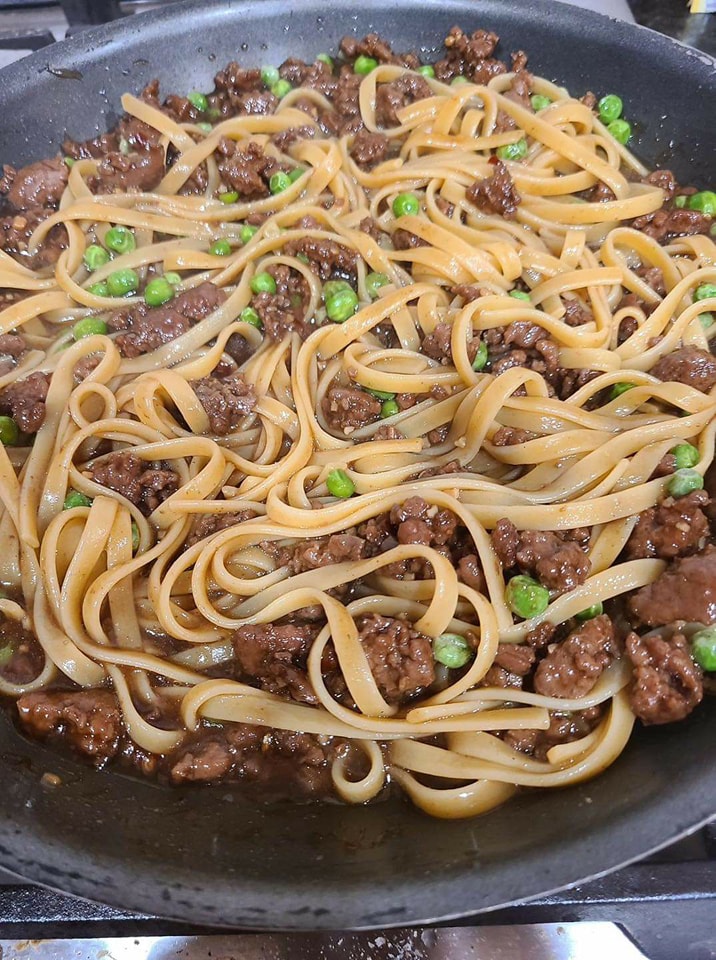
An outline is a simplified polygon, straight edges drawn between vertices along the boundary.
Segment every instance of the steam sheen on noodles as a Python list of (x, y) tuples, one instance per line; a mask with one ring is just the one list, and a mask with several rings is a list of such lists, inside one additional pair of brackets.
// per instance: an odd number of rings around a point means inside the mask
[[(625, 654), (614, 654), (587, 693), (572, 699), (487, 683), (500, 643), (522, 648), (542, 623), (562, 624), (584, 611), (651, 584), (665, 569), (660, 558), (624, 559), (623, 550), (641, 513), (663, 501), (671, 478), (657, 468), (677, 443), (696, 445), (701, 476), (713, 459), (715, 400), (710, 393), (649, 373), (659, 360), (686, 346), (708, 350), (708, 331), (699, 319), (716, 301), (693, 302), (696, 288), (716, 281), (716, 245), (708, 235), (681, 236), (664, 246), (629, 224), (660, 209), (666, 197), (637, 159), (611, 136), (590, 108), (547, 80), (534, 78), (531, 90), (552, 102), (536, 113), (509, 95), (515, 74), (507, 72), (482, 85), (426, 79), (431, 95), (399, 107), (384, 161), (360, 167), (351, 156), (352, 136), (328, 137), (305, 107), (306, 98), (321, 110), (328, 102), (317, 90), (290, 90), (273, 114), (231, 117), (209, 128), (177, 122), (151, 102), (125, 94), (124, 111), (153, 128), (176, 158), (153, 191), (92, 194), (98, 159), (75, 159), (58, 210), (34, 229), (31, 251), (61, 224), (69, 241), (52, 270), (32, 270), (1, 252), (0, 286), (26, 293), (0, 313), (0, 333), (21, 332), (33, 348), (0, 381), (0, 389), (36, 371), (51, 373), (44, 418), (32, 446), (0, 447), (0, 578), (10, 589), (0, 611), (36, 636), (46, 657), (41, 671), (28, 683), (0, 679), (0, 692), (14, 698), (55, 686), (113, 687), (127, 735), (146, 755), (171, 755), (205, 722), (300, 732), (343, 745), (329, 756), (333, 788), (344, 802), (364, 803), (395, 781), (419, 807), (439, 817), (470, 817), (506, 800), (518, 787), (557, 787), (594, 777), (622, 753), (635, 721), (628, 694), (633, 669)], [(144, 280), (177, 272), (176, 296), (210, 281), (226, 293), (208, 314), (150, 352), (123, 356), (111, 331), (73, 340), (70, 330), (80, 318), (133, 307), (142, 296), (106, 297), (90, 289), (118, 270), (132, 268)], [(571, 532), (588, 527), (588, 576), (567, 592), (552, 591), (547, 609), (532, 619), (515, 618), (506, 599), (507, 576), (490, 535), (505, 517), (519, 530)], [(296, 544), (359, 531), (419, 496), (427, 523), (442, 510), (454, 515), (483, 580), (467, 584), (444, 547), (392, 538), (380, 551), (298, 571), (285, 559)], [(437, 665), (434, 681), (410, 700), (387, 697), (358, 633), (365, 616), (402, 619), (429, 640), (449, 633), (468, 638), (472, 656), (461, 670)], [(239, 628), (295, 620), (309, 608), (314, 628), (305, 669), (312, 696), (294, 699), (243, 681), (233, 664)], [(540, 370), (516, 364), (498, 373), (474, 369), (470, 343), (515, 324), (535, 324), (557, 345), (560, 368), (593, 373), (560, 400)], [(285, 189), (260, 199), (222, 203), (215, 150), (225, 141), (259, 144), (265, 154), (302, 171)], [(302, 280), (308, 329), (272, 337), (240, 316), (253, 299), (252, 278), (282, 265)], [(341, 324), (326, 318), (322, 281), (294, 241), (330, 241), (354, 254), (358, 310)], [(239, 371), (253, 400), (228, 432), (217, 436), (196, 385), (227, 361), (227, 344), (238, 334), (249, 345)], [(145, 508), (95, 479), (95, 467), (120, 449), (177, 474), (174, 492)], [(334, 385), (416, 400), (348, 430), (336, 429), (325, 411)], [(495, 149), (527, 139), (527, 156), (504, 164), (520, 201), (510, 220), (472, 201), (470, 186), (495, 176)], [(554, 716), (598, 708), (596, 727), (536, 758), (517, 750), (503, 732), (547, 731)], [(132, 229), (137, 245), (89, 274), (82, 259), (88, 244), (101, 244), (112, 224)], [(384, 62), (360, 81), (360, 115), (367, 131), (376, 131), (376, 89), (410, 72)], [(421, 351), (421, 343), (450, 324), (449, 349), (440, 361)], [(345, 472), (354, 494), (333, 497), (326, 483), (335, 469)], [(419, 197), (419, 212), (395, 216), (392, 202), (403, 192)], [(642, 264), (661, 270), (666, 291), (662, 297), (637, 270)], [(279, 150), (274, 135), (307, 125), (313, 132)], [(199, 168), (205, 172), (205, 195), (179, 193)], [(223, 521), (200, 540), (191, 535), (202, 518), (219, 516)], [(571, 326), (565, 303), (587, 310), (587, 322)], [(373, 300), (365, 281), (370, 271), (386, 275)], [(601, 182), (612, 194), (600, 202), (582, 196)], [(232, 243), (228, 257), (209, 252), (218, 237)], [(72, 489), (90, 502), (63, 510)], [(248, 216), (259, 226), (252, 238), (239, 239)], [(389, 242), (398, 229), (418, 238), (405, 245)], [(473, 300), (454, 291), (463, 284), (480, 290)], [(520, 442), (499, 443), (506, 427)], [(343, 685), (327, 682), (327, 662)], [(382, 233), (360, 229), (368, 216)], [(420, 568), (424, 577), (394, 575)], [(509, 296), (517, 284), (528, 297)]]

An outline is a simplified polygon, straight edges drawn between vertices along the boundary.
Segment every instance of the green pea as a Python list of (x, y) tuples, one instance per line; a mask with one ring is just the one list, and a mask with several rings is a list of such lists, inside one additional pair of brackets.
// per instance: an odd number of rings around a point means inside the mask
[(675, 498), (679, 498), (685, 496), (694, 491), (703, 489), (704, 485), (703, 477), (694, 469), (684, 468), (686, 469), (678, 469), (672, 476), (667, 486), (668, 493)]
[(225, 204), (232, 204), (238, 201), (239, 196), (237, 191), (226, 191), (218, 195), (218, 199)]
[(252, 238), (256, 233), (259, 227), (252, 226), (245, 223), (241, 228), (239, 233), (239, 237), (242, 244), (247, 244)]
[(129, 155), (131, 151), (130, 145), (127, 139), (123, 137), (121, 137), (118, 144), (120, 153), (125, 156)]
[(258, 313), (254, 308), (248, 306), (242, 310), (238, 318), (243, 322), (247, 323), (259, 329), (261, 329), (263, 325)]
[(505, 597), (508, 607), (518, 616), (524, 619), (530, 619), (543, 613), (549, 605), (549, 591), (541, 584), (529, 576), (517, 575), (508, 582), (506, 589)]
[(12, 659), (14, 654), (14, 649), (12, 644), (8, 644), (0, 648), (0, 668), (7, 666)]
[(617, 383), (613, 385), (610, 394), (610, 400), (616, 399), (623, 394), (629, 390), (634, 388), (635, 384), (628, 383), (622, 382), (624, 383)]
[(206, 134), (210, 134), (212, 132), (213, 128), (211, 124), (207, 122), (200, 122), (196, 123), (196, 127)]
[(264, 293), (275, 294), (277, 289), (275, 279), (267, 272), (261, 272), (254, 275), (250, 283), (251, 289), (254, 294)]
[(8, 416), (0, 416), (0, 443), (5, 446), (12, 445), (16, 443), (19, 437), (19, 429), (17, 424), (14, 419)]
[(331, 71), (334, 69), (334, 61), (327, 53), (322, 53), (316, 56), (316, 60), (323, 63), (329, 67)]
[(335, 469), (330, 471), (326, 479), (326, 485), (329, 492), (332, 496), (343, 499), (351, 497), (355, 492), (355, 487), (352, 481), (346, 472), (341, 469)]
[(135, 249), (136, 245), (136, 241), (133, 232), (125, 226), (117, 226), (109, 229), (106, 234), (104, 241), (105, 245), (108, 249), (121, 254), (128, 253)]
[(291, 184), (295, 182), (306, 172), (306, 168), (301, 167), (297, 167), (288, 173), (288, 178)]
[(607, 130), (616, 141), (622, 145), (626, 145), (631, 137), (632, 131), (631, 126), (628, 121), (621, 119), (617, 119), (607, 124)]
[(696, 210), (708, 216), (712, 217), (716, 216), (716, 192), (708, 190), (694, 194), (688, 198), (688, 209)]
[(89, 507), (93, 502), (91, 498), (78, 491), (71, 489), (64, 500), (63, 509), (67, 510), (79, 507)]
[(110, 261), (110, 254), (102, 247), (96, 244), (92, 244), (86, 248), (83, 257), (84, 264), (88, 271), (93, 272)]
[(75, 341), (94, 335), (105, 335), (107, 332), (107, 325), (105, 321), (98, 317), (88, 316), (78, 321), (72, 328), (72, 334)]
[(533, 94), (530, 99), (531, 105), (534, 111), (538, 112), (550, 106), (552, 102), (548, 97), (538, 94)]
[(412, 193), (400, 193), (394, 198), (392, 206), (393, 212), (396, 217), (400, 217), (408, 215), (415, 215), (419, 213), (420, 207), (420, 202), (417, 196)]
[(150, 281), (145, 287), (144, 296), (145, 302), (152, 307), (157, 307), (163, 305), (175, 297), (175, 290), (171, 283), (167, 281), (165, 277), (158, 277)]
[(686, 195), (680, 195), (674, 198), (673, 204), (677, 208), (682, 208), (686, 207), (688, 199)]
[(710, 328), (714, 322), (714, 314), (707, 312), (699, 315), (699, 319), (701, 326), (705, 329)]
[(435, 68), (431, 65), (427, 64), (419, 67), (417, 71), (422, 76), (430, 78), (435, 78)]
[(400, 408), (397, 402), (393, 399), (389, 399), (384, 401), (381, 406), (381, 411), (380, 415), (382, 419), (386, 419), (400, 413)]
[(110, 295), (108, 286), (106, 282), (100, 281), (87, 287), (87, 292), (99, 297), (107, 297)]
[(222, 118), (222, 113), (220, 109), (216, 107), (209, 107), (207, 113), (207, 117), (212, 123), (217, 121)]
[(460, 75), (458, 75), (451, 80), (450, 85), (453, 86), (457, 86), (469, 83), (470, 82), (468, 78)]
[(206, 112), (208, 109), (208, 101), (206, 95), (198, 91), (192, 91), (188, 93), (187, 98), (194, 107), (201, 112)]
[(220, 239), (213, 242), (209, 249), (209, 253), (215, 256), (227, 256), (231, 254), (231, 246), (228, 240), (224, 239)]
[(694, 634), (691, 641), (693, 658), (705, 671), (710, 672), (716, 671), (716, 627), (712, 626), (703, 629)]
[(69, 168), (73, 168), (72, 167), (76, 161), (75, 160), (75, 159), (69, 156), (65, 156), (63, 159), (63, 163)]
[(284, 191), (291, 185), (291, 181), (288, 175), (284, 171), (274, 173), (270, 178), (269, 185), (270, 192), (273, 194), (277, 194)]
[(293, 88), (289, 81), (284, 79), (280, 79), (271, 87), (271, 91), (277, 98), (281, 99), (287, 95)]
[(527, 302), (531, 302), (531, 298), (529, 294), (523, 291), (517, 290), (511, 290), (508, 295), (516, 299), (522, 300)]
[(432, 643), (434, 660), (451, 669), (458, 669), (464, 666), (474, 658), (474, 649), (465, 637), (457, 634), (449, 633), (444, 633), (435, 638)]
[(327, 315), (333, 322), (342, 323), (349, 319), (358, 309), (358, 296), (346, 281), (327, 281), (323, 288), (323, 297)]
[(585, 621), (596, 617), (602, 615), (604, 610), (602, 601), (599, 601), (582, 611), (576, 614), (576, 620)]
[(508, 144), (497, 148), (496, 153), (501, 160), (515, 161), (519, 161), (526, 157), (528, 150), (527, 140), (523, 138), (515, 143)]
[(365, 388), (366, 392), (377, 399), (384, 400), (390, 400), (395, 399), (396, 393), (392, 392), (376, 390), (369, 388)]
[(137, 523), (133, 520), (131, 523), (132, 547), (132, 551), (134, 554), (138, 550), (140, 543), (140, 534), (139, 529)]
[(309, 257), (303, 252), (296, 253), (296, 258), (305, 265), (309, 265), (310, 263)]
[(377, 272), (370, 272), (365, 279), (365, 289), (372, 300), (377, 298), (379, 289), (389, 283), (389, 279), (386, 274)]
[(354, 73), (361, 75), (367, 75), (375, 69), (377, 68), (378, 64), (377, 60), (371, 57), (361, 55), (355, 60), (354, 67)]
[(109, 294), (113, 297), (122, 297), (136, 292), (139, 286), (139, 277), (134, 269), (126, 268), (121, 270), (116, 271), (108, 276), (106, 281)]
[(699, 286), (694, 293), (693, 297), (694, 301), (698, 301), (716, 297), (716, 284), (712, 283), (706, 283)]
[(280, 77), (278, 69), (274, 66), (269, 65), (261, 68), (261, 80), (267, 88), (271, 88), (279, 81)]
[(670, 450), (670, 454), (674, 456), (677, 469), (693, 468), (700, 461), (700, 454), (697, 447), (689, 443), (680, 443)]
[(622, 116), (623, 106), (623, 102), (621, 98), (614, 94), (607, 94), (599, 100), (598, 106), (599, 117), (603, 124), (608, 124), (616, 120)]
[(173, 286), (177, 286), (182, 282), (182, 278), (178, 273), (174, 272), (165, 272), (163, 278)]
[(486, 365), (488, 361), (488, 351), (486, 343), (484, 341), (480, 341), (478, 345), (477, 352), (472, 362), (472, 369), (477, 372), (481, 371)]

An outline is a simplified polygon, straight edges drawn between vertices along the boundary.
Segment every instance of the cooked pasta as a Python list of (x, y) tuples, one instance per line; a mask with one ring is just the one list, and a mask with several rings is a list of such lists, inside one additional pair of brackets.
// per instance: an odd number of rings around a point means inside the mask
[(473, 816), (501, 803), (520, 787), (559, 787), (596, 776), (623, 752), (637, 716), (649, 724), (684, 718), (702, 697), (704, 670), (716, 669), (716, 566), (703, 479), (714, 455), (716, 361), (708, 350), (716, 301), (716, 248), (709, 192), (680, 188), (667, 171), (650, 172), (618, 139), (607, 109), (528, 73), (520, 52), (509, 70), (492, 56), (497, 37), (454, 29), (444, 59), (425, 69), (413, 55), (396, 56), (379, 37), (343, 41), (341, 63), (287, 61), (278, 71), (225, 68), (211, 93), (159, 99), (156, 85), (121, 100), (126, 114), (117, 130), (89, 143), (66, 143), (65, 157), (6, 172), (0, 275), (7, 303), (0, 314), (0, 461), (2, 621), (0, 692), (17, 702), (20, 723), (35, 736), (63, 737), (98, 764), (114, 758), (174, 782), (240, 781), (273, 792), (368, 803), (396, 783), (421, 809), (440, 817)]

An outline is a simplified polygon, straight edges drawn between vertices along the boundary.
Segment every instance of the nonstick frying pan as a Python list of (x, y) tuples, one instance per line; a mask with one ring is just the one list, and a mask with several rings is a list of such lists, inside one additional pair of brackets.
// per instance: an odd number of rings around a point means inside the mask
[[(74, 894), (136, 910), (199, 923), (284, 929), (392, 926), (464, 915), (550, 891), (615, 868), (677, 838), (716, 814), (716, 701), (703, 704), (688, 721), (669, 727), (638, 730), (622, 757), (597, 780), (561, 791), (525, 793), (509, 804), (475, 821), (433, 821), (397, 798), (362, 808), (333, 805), (255, 806), (224, 786), (173, 790), (110, 771), (97, 772), (17, 735), (9, 719), (0, 716), (0, 780), (3, 796), (0, 824), (0, 864), (24, 876)], [(650, 164), (669, 165), (683, 181), (713, 186), (716, 128), (708, 116), (716, 91), (716, 64), (712, 59), (655, 33), (548, 0), (506, 3), (501, 0), (385, 0), (233, 3), (227, 0), (176, 5), (96, 29), (36, 54), (0, 73), (0, 159), (18, 164), (52, 154), (66, 133), (84, 139), (116, 122), (122, 91), (137, 91), (157, 75), (165, 92), (211, 88), (213, 74), (232, 58), (250, 64), (279, 63), (290, 54), (311, 59), (320, 51), (335, 49), (342, 35), (379, 31), (401, 49), (435, 50), (452, 25), (493, 28), (502, 36), (502, 52), (525, 48), (534, 72), (557, 80), (579, 96), (587, 90), (619, 92), (636, 127), (635, 151)], [(49, 789), (40, 783), (45, 770), (60, 775), (63, 786)]]

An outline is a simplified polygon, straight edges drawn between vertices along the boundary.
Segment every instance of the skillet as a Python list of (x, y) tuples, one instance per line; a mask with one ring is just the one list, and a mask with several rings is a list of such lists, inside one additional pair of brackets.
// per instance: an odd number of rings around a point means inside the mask
[[(8, 717), (0, 716), (0, 781), (3, 786), (3, 814), (0, 818), (0, 864), (18, 874), (64, 891), (137, 911), (204, 924), (292, 929), (385, 927), (461, 916), (541, 894), (614, 869), (694, 829), (716, 813), (716, 701), (704, 703), (688, 721), (669, 727), (638, 730), (622, 757), (596, 781), (559, 791), (523, 794), (509, 804), (473, 821), (434, 821), (396, 798), (367, 807), (253, 805), (225, 787), (172, 790), (110, 771), (98, 772), (18, 736)], [(549, 0), (507, 4), (499, 0), (380, 0), (285, 3), (275, 0), (200, 2), (164, 8), (98, 28), (33, 55), (0, 73), (0, 160), (19, 164), (52, 154), (66, 134), (85, 139), (117, 122), (121, 92), (138, 90), (158, 75), (164, 92), (211, 88), (214, 73), (232, 58), (250, 64), (279, 63), (291, 54), (311, 60), (319, 51), (334, 51), (342, 35), (379, 31), (400, 50), (415, 48), (429, 58), (452, 25), (492, 28), (502, 36), (501, 54), (524, 47), (534, 72), (560, 81), (578, 96), (587, 90), (619, 92), (635, 125), (635, 152), (651, 165), (668, 164), (682, 181), (713, 187), (716, 130), (705, 108), (716, 92), (716, 61), (657, 34)], [(48, 790), (39, 782), (45, 770), (60, 775), (63, 786)]]

